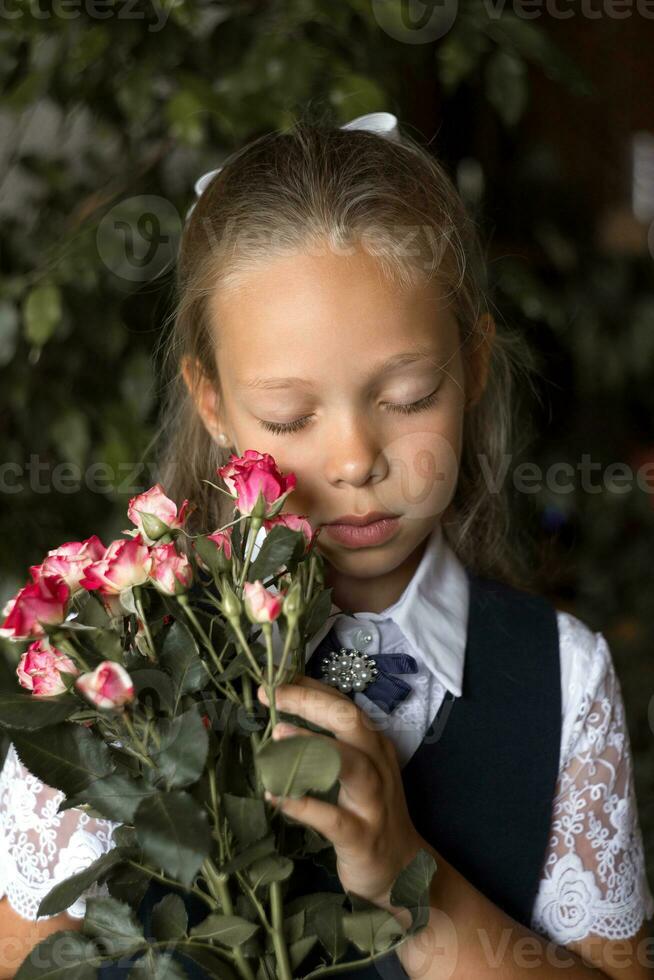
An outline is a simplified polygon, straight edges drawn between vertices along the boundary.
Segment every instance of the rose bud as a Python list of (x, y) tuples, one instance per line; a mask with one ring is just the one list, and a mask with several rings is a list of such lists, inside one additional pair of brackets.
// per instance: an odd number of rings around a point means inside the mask
[(167, 497), (161, 485), (158, 483), (147, 491), (133, 498), (129, 502), (127, 514), (129, 519), (137, 526), (137, 530), (127, 530), (123, 532), (131, 536), (140, 532), (146, 543), (153, 544), (170, 532), (182, 528), (186, 519), (189, 502), (186, 498), (179, 511), (174, 501)]
[(170, 543), (153, 547), (150, 552), (153, 560), (149, 578), (161, 592), (168, 595), (180, 595), (189, 589), (193, 580), (193, 571), (190, 563), (186, 555), (178, 553), (174, 544)]
[(31, 691), (38, 696), (52, 696), (62, 693), (67, 689), (60, 672), (65, 672), (75, 675), (79, 674), (79, 670), (71, 659), (46, 640), (33, 641), (22, 655), (16, 669), (16, 673), (21, 686)]
[(134, 688), (131, 677), (122, 665), (114, 661), (107, 660), (100, 663), (92, 672), (84, 673), (76, 679), (75, 685), (88, 700), (96, 707), (100, 709), (110, 709), (120, 707), (134, 698)]
[(272, 622), (277, 619), (281, 612), (283, 603), (283, 595), (274, 594), (264, 587), (260, 579), (253, 583), (245, 582), (243, 587), (245, 611), (251, 622), (260, 624)]

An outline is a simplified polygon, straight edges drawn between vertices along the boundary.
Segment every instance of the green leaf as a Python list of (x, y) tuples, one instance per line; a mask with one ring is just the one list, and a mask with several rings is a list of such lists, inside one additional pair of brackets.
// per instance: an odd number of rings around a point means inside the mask
[(269, 741), (256, 755), (256, 760), (264, 787), (275, 795), (297, 798), (312, 790), (325, 792), (333, 786), (340, 773), (341, 756), (332, 739), (311, 737), (301, 735), (288, 737), (277, 742)]
[(37, 733), (12, 733), (12, 739), (19, 757), (26, 767), (38, 778), (49, 785), (61, 789), (67, 797), (78, 794), (92, 781), (109, 775), (115, 768), (108, 746), (86, 727), (64, 722), (58, 725), (40, 729)]
[(134, 950), (142, 945), (147, 945), (142, 929), (129, 905), (110, 896), (91, 896), (86, 899), (86, 913), (83, 921), (82, 930), (87, 937), (101, 940), (103, 949), (108, 956), (117, 956)]
[(87, 415), (79, 409), (69, 406), (58, 416), (52, 422), (50, 428), (51, 437), (59, 455), (62, 459), (72, 462), (82, 468), (85, 464), (91, 441), (89, 422)]
[(55, 285), (43, 285), (32, 288), (29, 292), (23, 305), (23, 314), (24, 334), (27, 341), (36, 346), (43, 346), (50, 338), (61, 319), (62, 313), (60, 289)]
[(317, 942), (317, 935), (309, 935), (302, 938), (295, 942), (290, 944), (288, 948), (290, 964), (293, 969), (297, 968)]
[(151, 877), (139, 869), (128, 863), (122, 863), (113, 870), (106, 883), (111, 896), (130, 905), (133, 909), (137, 911), (151, 881)]
[(170, 713), (174, 712), (175, 700), (172, 680), (168, 673), (158, 667), (136, 669), (130, 672), (134, 685), (136, 694), (141, 704), (147, 703), (156, 715), (161, 712)]
[(421, 848), (408, 865), (400, 872), (391, 889), (390, 901), (392, 905), (405, 907), (409, 909), (412, 918), (411, 933), (421, 928), (427, 924), (429, 917), (429, 901), (430, 885), (437, 868), (437, 864), (433, 856), (425, 849)]
[(255, 559), (248, 568), (247, 578), (250, 583), (258, 579), (263, 580), (274, 575), (283, 567), (293, 570), (302, 557), (306, 546), (306, 539), (303, 532), (293, 530), (282, 525), (276, 525), (268, 532), (263, 541)]
[(337, 960), (346, 952), (347, 944), (342, 922), (343, 916), (343, 909), (333, 904), (326, 906), (321, 906), (319, 915), (314, 915), (312, 919), (307, 921), (307, 933), (315, 931), (321, 943), (332, 960)]
[(80, 934), (79, 930), (59, 930), (51, 934), (45, 939), (33, 947), (21, 964), (13, 980), (36, 980), (41, 977), (50, 980), (95, 980), (98, 968), (103, 958), (92, 941)]
[(65, 694), (46, 697), (40, 697), (30, 694), (2, 692), (0, 696), (0, 726), (5, 728), (23, 731), (33, 731), (62, 722), (81, 707), (78, 699)]
[(165, 941), (179, 938), (185, 934), (188, 926), (188, 918), (186, 908), (181, 897), (175, 894), (168, 894), (153, 907), (151, 920), (152, 931), (157, 940)]
[(490, 58), (487, 64), (485, 73), (488, 98), (506, 125), (512, 125), (516, 123), (522, 114), (526, 106), (528, 97), (528, 83), (525, 65), (523, 61), (508, 51), (497, 50)]
[(143, 800), (135, 812), (134, 821), (137, 838), (145, 854), (156, 867), (161, 867), (171, 877), (179, 881), (187, 888), (191, 886), (194, 877), (211, 848), (211, 831), (206, 813), (186, 791), (167, 792), (159, 792)]
[(315, 635), (325, 622), (330, 614), (332, 602), (332, 587), (322, 590), (314, 596), (304, 613), (304, 634), (308, 637)]
[(149, 949), (147, 954), (139, 959), (130, 970), (129, 980), (188, 980), (188, 976), (182, 965), (168, 953), (159, 953)]
[(170, 134), (173, 139), (191, 146), (199, 146), (203, 142), (207, 112), (201, 101), (197, 99), (193, 93), (186, 91), (179, 91), (165, 103), (165, 111), (170, 127)]
[(219, 871), (224, 874), (230, 874), (236, 871), (247, 867), (252, 864), (261, 857), (275, 852), (275, 841), (274, 834), (270, 833), (265, 837), (258, 840), (249, 845), (219, 868)]
[(342, 113), (345, 121), (369, 112), (377, 111), (385, 105), (387, 100), (385, 91), (369, 76), (346, 70), (338, 73), (337, 79), (331, 87), (329, 97), (331, 104)]
[(18, 338), (18, 332), (19, 318), (15, 305), (6, 300), (0, 300), (0, 368), (10, 363), (14, 356)]
[(76, 901), (83, 892), (101, 878), (113, 867), (123, 860), (121, 854), (116, 848), (112, 848), (86, 868), (57, 884), (42, 898), (37, 911), (37, 916), (53, 915), (65, 910)]
[(225, 960), (221, 959), (218, 950), (209, 946), (199, 946), (196, 940), (193, 944), (180, 941), (177, 945), (176, 950), (205, 969), (210, 976), (222, 980), (238, 980), (237, 974)]
[(223, 945), (232, 948), (240, 945), (253, 936), (260, 928), (258, 924), (234, 915), (223, 915), (219, 913), (212, 913), (199, 924), (190, 930), (190, 936), (196, 938), (210, 938), (219, 942)]
[(161, 665), (169, 672), (173, 683), (173, 691), (176, 701), (185, 693), (192, 693), (200, 689), (208, 679), (207, 670), (199, 655), (197, 644), (194, 638), (186, 626), (177, 619), (171, 625), (166, 634), (160, 658)]
[(377, 908), (343, 914), (343, 927), (345, 935), (360, 950), (368, 954), (382, 952), (387, 949), (399, 938), (405, 934), (403, 928), (394, 916), (382, 909)]
[(114, 772), (107, 776), (89, 783), (80, 794), (66, 801), (66, 806), (59, 806), (59, 811), (87, 803), (104, 817), (116, 822), (131, 823), (136, 809), (142, 800), (154, 792), (153, 787), (140, 777), (134, 778), (123, 772)]
[(231, 830), (240, 845), (246, 845), (263, 837), (268, 832), (268, 824), (264, 802), (260, 799), (251, 797), (241, 797), (225, 792), (222, 796), (222, 803)]
[(197, 781), (202, 774), (207, 757), (209, 742), (208, 733), (195, 706), (189, 710), (171, 720), (164, 719), (158, 724), (161, 737), (159, 750), (152, 757), (162, 778), (170, 788), (187, 786)]
[(247, 873), (255, 889), (262, 886), (270, 884), (272, 882), (285, 880), (292, 874), (294, 863), (291, 859), (285, 856), (276, 854), (270, 854), (256, 861), (248, 867)]

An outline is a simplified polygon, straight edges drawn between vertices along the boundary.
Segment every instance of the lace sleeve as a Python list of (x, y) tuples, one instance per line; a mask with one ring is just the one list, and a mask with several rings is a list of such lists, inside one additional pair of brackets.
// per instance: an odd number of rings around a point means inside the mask
[[(40, 901), (56, 884), (88, 866), (113, 846), (111, 835), (117, 824), (105, 819), (95, 818), (78, 808), (71, 808), (58, 813), (57, 809), (65, 794), (37, 779), (21, 762), (14, 746), (10, 743), (0, 777), (0, 897), (6, 896), (13, 909), (26, 919), (35, 920)], [(109, 894), (106, 886), (95, 883), (66, 910), (72, 917), (81, 918), (85, 915), (86, 895)], [(50, 917), (41, 915), (39, 921)]]
[(630, 743), (621, 690), (606, 640), (569, 613), (558, 612), (562, 674), (563, 716), (560, 772), (554, 800), (550, 839), (532, 917), (532, 928), (562, 945), (591, 936), (623, 940), (636, 934), (644, 919), (654, 915), (654, 901), (646, 876), (643, 842), (637, 810)]

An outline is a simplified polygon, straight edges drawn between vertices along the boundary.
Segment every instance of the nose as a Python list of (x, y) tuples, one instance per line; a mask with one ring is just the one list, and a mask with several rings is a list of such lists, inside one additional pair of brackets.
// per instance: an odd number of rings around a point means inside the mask
[(325, 474), (328, 481), (334, 484), (344, 483), (355, 486), (365, 485), (369, 481), (378, 482), (387, 474), (387, 464), (381, 441), (372, 426), (367, 426), (363, 418), (355, 416), (346, 423), (337, 426), (331, 436), (326, 447), (325, 458)]

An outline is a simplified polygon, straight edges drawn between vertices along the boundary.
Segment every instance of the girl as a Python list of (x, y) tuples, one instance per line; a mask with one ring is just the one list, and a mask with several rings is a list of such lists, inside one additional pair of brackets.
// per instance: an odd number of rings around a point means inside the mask
[[(333, 841), (338, 885), (394, 912), (389, 886), (422, 846), (436, 859), (427, 928), (371, 967), (339, 975), (362, 977), (535, 977), (596, 975), (636, 980), (648, 974), (647, 919), (654, 913), (635, 801), (631, 754), (621, 692), (605, 637), (527, 588), (527, 571), (509, 534), (507, 497), (499, 476), (504, 453), (515, 451), (513, 381), (531, 365), (519, 339), (497, 329), (487, 307), (477, 233), (444, 169), (408, 137), (399, 134), (394, 116), (376, 112), (339, 129), (305, 124), (255, 140), (197, 183), (199, 199), (188, 215), (179, 250), (177, 309), (164, 363), (172, 372), (163, 419), (160, 479), (170, 496), (196, 500), (195, 529), (224, 526), (232, 516), (221, 509), (223, 497), (206, 486), (230, 452), (267, 451), (299, 481), (284, 511), (305, 514), (316, 528), (333, 599), (332, 616), (309, 650), (307, 677), (277, 690), (278, 707), (334, 732), (343, 762), (336, 805), (310, 797), (270, 801), (290, 820), (300, 821)], [(321, 680), (323, 655), (342, 647), (376, 657), (386, 665), (374, 684), (343, 692)], [(321, 963), (310, 953), (298, 976)], [(13, 837), (14, 875), (21, 843)], [(318, 867), (307, 890), (317, 890)], [(303, 737), (324, 737), (301, 728)]]

